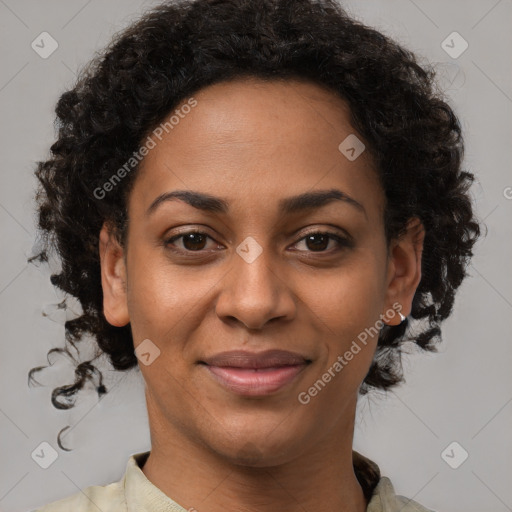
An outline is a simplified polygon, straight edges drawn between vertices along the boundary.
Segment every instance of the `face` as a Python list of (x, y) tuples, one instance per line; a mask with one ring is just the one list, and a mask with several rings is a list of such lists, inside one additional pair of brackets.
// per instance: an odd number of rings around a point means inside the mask
[[(287, 461), (318, 444), (331, 432), (350, 431), (359, 388), (372, 362), (382, 318), (391, 325), (400, 322), (391, 305), (400, 303), (406, 316), (419, 280), (421, 251), (407, 237), (386, 247), (383, 222), (384, 196), (368, 151), (351, 161), (338, 147), (354, 130), (349, 121), (349, 109), (341, 99), (315, 84), (296, 81), (266, 83), (252, 78), (210, 86), (193, 95), (197, 103), (168, 130), (144, 158), (129, 199), (127, 245), (122, 249), (104, 226), (100, 238), (105, 317), (114, 325), (131, 324), (135, 347), (144, 355), (138, 362), (145, 381), (150, 422), (234, 461), (263, 465)], [(244, 351), (254, 355), (271, 350), (289, 351), (296, 359), (270, 359), (258, 369), (234, 368), (233, 361), (253, 361), (242, 357), (213, 361), (214, 356), (227, 351)]]

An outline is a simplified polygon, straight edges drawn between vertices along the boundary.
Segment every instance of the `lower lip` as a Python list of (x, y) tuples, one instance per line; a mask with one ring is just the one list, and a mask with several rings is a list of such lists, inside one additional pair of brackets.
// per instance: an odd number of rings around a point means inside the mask
[(278, 367), (280, 368), (267, 368), (255, 370), (230, 367), (221, 367), (206, 365), (205, 366), (217, 381), (229, 390), (237, 394), (245, 396), (258, 396), (267, 395), (276, 392), (287, 384), (294, 380), (297, 375), (308, 365), (306, 363), (301, 365)]

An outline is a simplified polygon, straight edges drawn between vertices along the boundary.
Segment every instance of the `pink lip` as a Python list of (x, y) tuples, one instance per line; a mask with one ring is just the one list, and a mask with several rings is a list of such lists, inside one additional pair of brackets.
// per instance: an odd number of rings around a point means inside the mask
[(228, 390), (243, 396), (259, 396), (274, 393), (293, 380), (311, 361), (299, 354), (287, 351), (274, 349), (258, 353), (253, 353), (245, 351), (233, 351), (223, 352), (200, 361), (215, 379)]
[(256, 353), (242, 350), (238, 350), (222, 352), (210, 357), (204, 359), (202, 362), (212, 366), (220, 366), (257, 369), (262, 368), (267, 368), (283, 366), (288, 366), (302, 364), (309, 361), (305, 357), (300, 354), (283, 350), (274, 349)]
[(270, 368), (255, 369), (247, 368), (223, 367), (213, 366), (207, 365), (205, 366), (217, 381), (232, 392), (245, 396), (256, 396), (267, 395), (277, 391), (290, 382), (306, 367), (308, 363), (304, 363), (300, 365), (285, 366)]

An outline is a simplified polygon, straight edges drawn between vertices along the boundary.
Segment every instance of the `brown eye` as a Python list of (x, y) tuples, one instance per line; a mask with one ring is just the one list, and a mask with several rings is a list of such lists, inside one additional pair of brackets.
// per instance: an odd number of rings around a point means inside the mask
[(171, 238), (166, 241), (166, 245), (170, 245), (174, 246), (176, 240), (182, 239), (182, 247), (177, 247), (178, 250), (181, 250), (195, 252), (205, 249), (206, 242), (209, 237), (206, 233), (199, 232), (195, 231), (190, 232), (175, 236)]
[(312, 235), (308, 235), (305, 239), (307, 247), (314, 251), (321, 251), (326, 249), (329, 244), (330, 238), (328, 235), (322, 234), (314, 234)]
[(348, 239), (332, 232), (314, 232), (308, 234), (299, 241), (298, 243), (304, 242), (306, 248), (306, 252), (332, 252), (327, 250), (331, 241), (335, 242), (335, 246), (334, 251), (343, 247), (350, 247), (351, 243)]

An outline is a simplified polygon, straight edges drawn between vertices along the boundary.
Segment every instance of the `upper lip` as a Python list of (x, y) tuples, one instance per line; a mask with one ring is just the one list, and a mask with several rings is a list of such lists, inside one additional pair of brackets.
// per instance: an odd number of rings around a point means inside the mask
[(270, 368), (283, 366), (302, 365), (311, 361), (299, 354), (288, 351), (275, 349), (256, 353), (239, 350), (222, 352), (200, 361), (208, 365), (222, 367), (230, 367), (256, 369), (263, 368)]

